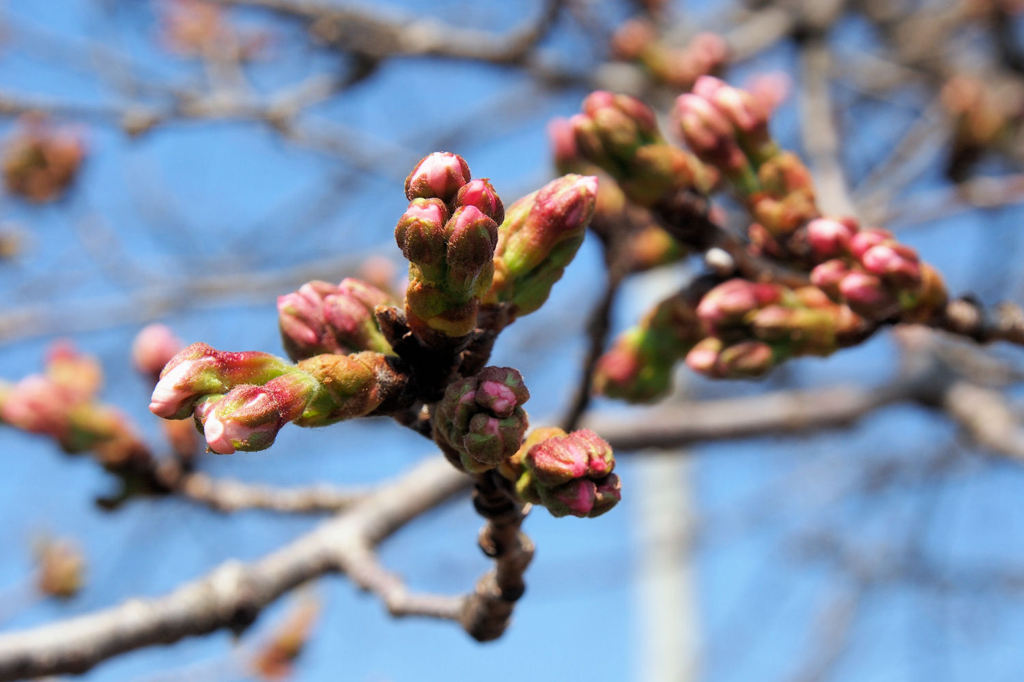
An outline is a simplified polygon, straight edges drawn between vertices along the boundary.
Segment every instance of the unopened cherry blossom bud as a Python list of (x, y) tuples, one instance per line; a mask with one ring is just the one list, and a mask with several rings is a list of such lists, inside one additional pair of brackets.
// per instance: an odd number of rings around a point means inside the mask
[(514, 306), (517, 315), (527, 314), (539, 308), (547, 298), (552, 286), (560, 277), (581, 244), (596, 204), (597, 177), (570, 174), (554, 180), (541, 189), (515, 202), (506, 213), (506, 219), (499, 228), (498, 241), (494, 256), (495, 269), (494, 282), (486, 300), (493, 302), (507, 302)]
[(291, 366), (281, 358), (263, 352), (230, 352), (218, 351), (203, 343), (196, 343), (187, 347), (174, 356), (164, 369), (152, 395), (150, 409), (156, 415), (167, 418), (182, 419), (191, 414), (195, 401), (203, 395), (225, 393), (236, 385), (249, 383), (261, 384), (290, 370)]
[(807, 226), (807, 234), (815, 259), (819, 262), (831, 258), (844, 255), (848, 252), (851, 241), (858, 231), (856, 221), (849, 219), (818, 218), (809, 222)]
[(744, 341), (724, 348), (719, 354), (715, 369), (715, 374), (723, 378), (752, 378), (761, 376), (768, 372), (775, 364), (775, 355), (771, 346), (763, 342), (757, 341)]
[(818, 265), (811, 271), (810, 278), (813, 285), (821, 289), (834, 299), (840, 299), (839, 285), (842, 281), (851, 271), (850, 266), (844, 261), (840, 259), (832, 259)]
[(685, 357), (685, 363), (694, 371), (709, 376), (714, 376), (719, 357), (724, 347), (722, 340), (716, 337), (707, 337), (694, 345)]
[(80, 353), (70, 341), (57, 341), (48, 350), (46, 360), (46, 376), (54, 383), (70, 393), (75, 401), (89, 400), (98, 392), (103, 380), (102, 369), (96, 357)]
[(777, 302), (781, 295), (779, 287), (769, 283), (758, 283), (736, 278), (715, 287), (704, 296), (697, 308), (697, 315), (711, 330), (720, 330), (742, 322), (744, 317), (756, 309)]
[[(391, 297), (383, 291), (361, 280), (353, 278), (345, 278), (337, 287), (335, 291), (327, 294), (323, 300), (323, 305), (325, 320), (336, 341), (337, 350), (323, 351), (346, 353), (368, 350), (388, 354), (392, 352), (389, 344), (380, 331), (373, 313), (378, 306), (392, 303)], [(302, 357), (310, 357), (311, 353)]]
[(621, 484), (612, 472), (615, 463), (611, 446), (588, 428), (566, 434), (558, 430), (546, 430), (545, 435), (553, 434), (535, 443), (528, 440), (529, 448), (520, 457), (523, 472), (516, 484), (517, 489), (526, 499), (535, 499), (545, 506), (553, 516), (597, 517), (607, 511), (621, 499)]
[(866, 252), (873, 247), (885, 243), (890, 243), (894, 242), (894, 236), (890, 231), (879, 228), (866, 228), (859, 231), (851, 238), (849, 246), (850, 252), (854, 258), (861, 259)]
[(867, 272), (879, 276), (898, 287), (908, 288), (917, 286), (921, 280), (921, 272), (918, 257), (915, 251), (909, 247), (895, 242), (891, 243), (882, 243), (865, 250), (859, 260)]
[(529, 393), (518, 371), (510, 368), (486, 367), (476, 375), (455, 381), (446, 388), (445, 395), (433, 410), (434, 437), (451, 462), (464, 471), (477, 473), (494, 468), (518, 450), (528, 424), (528, 417), (521, 407), (529, 398)]
[(749, 162), (738, 144), (733, 126), (723, 113), (707, 100), (693, 94), (686, 93), (677, 98), (673, 112), (674, 119), (686, 144), (704, 161), (720, 169), (735, 184), (743, 196), (749, 194), (757, 189), (756, 179)]
[(396, 241), (404, 256), (412, 263), (420, 267), (426, 276), (432, 279), (437, 279), (442, 271), (446, 248), (444, 233), (444, 227), (448, 219), (448, 211), (443, 201), (435, 198), (418, 198), (412, 200), (408, 208), (399, 220), (395, 230)]
[(493, 259), (498, 236), (498, 228), (496, 222), (474, 206), (460, 206), (453, 214), (445, 226), (447, 246), (446, 258), (447, 270), (445, 278), (445, 290), (461, 302), (466, 300), (470, 297), (484, 293), (490, 285), (493, 272)]
[(459, 189), (455, 199), (455, 206), (472, 206), (477, 208), (485, 215), (492, 219), (496, 224), (500, 224), (504, 218), (504, 208), (501, 199), (488, 179), (484, 178), (471, 181)]
[(132, 348), (132, 357), (135, 368), (141, 373), (157, 380), (163, 368), (182, 348), (183, 344), (170, 328), (162, 324), (150, 324), (143, 328), (135, 337)]
[(36, 586), (42, 594), (64, 600), (74, 597), (84, 587), (86, 564), (82, 550), (70, 540), (45, 539), (36, 546)]
[(742, 148), (755, 166), (759, 166), (776, 152), (777, 148), (771, 139), (768, 129), (768, 113), (759, 101), (748, 92), (731, 86), (720, 80), (711, 76), (702, 76), (694, 83), (693, 94), (706, 100), (725, 115), (736, 131)]
[(238, 450), (261, 450), (269, 447), (284, 424), (301, 416), (310, 397), (317, 387), (316, 383), (311, 377), (291, 372), (274, 379), (261, 386), (251, 385), (236, 386), (225, 394), (203, 402), (196, 410), (197, 421), (201, 424), (209, 449), (217, 454), (230, 454)]
[(878, 321), (886, 319), (898, 311), (898, 302), (879, 277), (865, 272), (855, 271), (846, 275), (840, 283), (839, 288), (840, 295), (853, 311), (872, 320)]
[(417, 198), (437, 198), (445, 202), (451, 200), (462, 186), (471, 180), (470, 170), (465, 160), (459, 155), (447, 152), (434, 152), (421, 160), (414, 168), (405, 181), (405, 195), (411, 201)]

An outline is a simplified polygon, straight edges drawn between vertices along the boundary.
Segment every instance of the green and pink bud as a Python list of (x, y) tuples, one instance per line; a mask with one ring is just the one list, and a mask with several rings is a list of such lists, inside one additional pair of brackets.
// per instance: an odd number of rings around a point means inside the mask
[(921, 270), (919, 260), (915, 251), (909, 247), (895, 242), (878, 244), (864, 251), (860, 258), (860, 262), (866, 271), (878, 276), (900, 288), (913, 288), (919, 285), (921, 281)]
[(478, 473), (495, 468), (518, 450), (528, 424), (528, 418), (522, 406), (529, 398), (529, 393), (518, 371), (510, 368), (486, 367), (475, 376), (457, 380), (447, 387), (443, 398), (433, 407), (432, 414), (435, 440), (452, 463), (462, 470), (471, 473)]
[(392, 302), (389, 295), (373, 286), (354, 278), (347, 278), (338, 285), (317, 281), (309, 282), (296, 291), (278, 298), (279, 323), (283, 344), (289, 356), (295, 361), (323, 353), (348, 353), (363, 350), (391, 353), (390, 347), (377, 326), (373, 310), (378, 306)]
[(717, 168), (737, 186), (737, 190), (743, 195), (748, 195), (757, 190), (757, 181), (749, 161), (739, 146), (734, 129), (724, 114), (705, 99), (689, 93), (678, 96), (672, 115), (683, 139), (701, 160)]
[(262, 384), (291, 370), (293, 366), (282, 359), (269, 354), (255, 351), (241, 352), (229, 352), (219, 351), (203, 343), (195, 343), (182, 350), (166, 365), (152, 394), (150, 410), (158, 416), (174, 419), (183, 419), (191, 414), (197, 400), (204, 395), (225, 393), (235, 386), (242, 384)]
[(272, 380), (261, 386), (251, 385), (236, 386), (223, 396), (211, 396), (201, 401), (195, 409), (196, 423), (201, 427), (210, 450), (219, 454), (230, 454), (238, 450), (254, 451), (266, 449), (273, 443), (279, 430), (287, 423), (300, 417), (312, 395), (318, 388), (316, 383), (311, 377), (296, 373), (289, 373)]
[(447, 270), (444, 283), (445, 292), (461, 304), (472, 297), (485, 293), (490, 286), (493, 273), (493, 260), (498, 238), (498, 227), (494, 220), (473, 205), (458, 207), (445, 226)]
[(445, 228), (449, 215), (446, 205), (442, 200), (434, 198), (417, 198), (412, 200), (408, 208), (399, 220), (395, 230), (396, 242), (406, 259), (420, 268), (424, 275), (432, 279), (438, 279), (442, 274), (446, 249)]
[(503, 302), (513, 304), (518, 315), (528, 314), (541, 306), (582, 243), (586, 229), (595, 209), (598, 185), (596, 177), (569, 174), (554, 180), (541, 189), (517, 201), (510, 207), (500, 228), (494, 257), (495, 271), (493, 284), (487, 298), (488, 302)]
[(69, 393), (74, 401), (80, 402), (92, 399), (101, 387), (103, 380), (102, 368), (96, 358), (78, 351), (71, 341), (56, 341), (47, 351), (45, 372), (48, 379)]
[(849, 252), (851, 242), (858, 232), (858, 227), (856, 221), (850, 218), (839, 219), (827, 218), (818, 218), (809, 222), (807, 226), (807, 235), (814, 258), (819, 263), (828, 259), (844, 256)]
[(460, 188), (455, 199), (456, 207), (473, 206), (485, 215), (493, 220), (496, 224), (500, 224), (504, 218), (504, 209), (503, 204), (498, 194), (488, 179), (477, 179), (469, 182)]
[(878, 321), (884, 320), (898, 312), (899, 308), (899, 303), (897, 299), (880, 278), (869, 273), (858, 271), (853, 271), (846, 275), (839, 284), (839, 292), (842, 299), (853, 311), (871, 320)]
[(740, 146), (755, 167), (759, 166), (778, 151), (777, 147), (771, 137), (768, 128), (768, 119), (769, 113), (758, 99), (744, 90), (733, 87), (718, 79), (711, 76), (703, 76), (697, 79), (693, 87), (693, 94), (706, 100), (723, 114), (736, 131)]
[(768, 283), (759, 283), (736, 278), (716, 286), (703, 297), (696, 310), (698, 317), (710, 330), (717, 333), (744, 322), (744, 318), (757, 309), (777, 302), (781, 297), (781, 291), (778, 286)]
[(621, 498), (621, 483), (613, 471), (615, 463), (611, 446), (592, 431), (584, 428), (567, 434), (559, 429), (541, 429), (538, 436), (531, 435), (508, 469), (520, 471), (515, 487), (523, 499), (541, 504), (554, 516), (596, 517), (610, 510)]
[(183, 348), (183, 344), (170, 328), (162, 324), (150, 324), (142, 329), (135, 337), (132, 347), (132, 357), (134, 366), (140, 373), (152, 377), (154, 381), (158, 380), (162, 370), (171, 359)]
[(459, 189), (471, 180), (470, 170), (465, 160), (459, 155), (447, 152), (434, 152), (422, 159), (407, 177), (405, 183), (405, 195), (411, 201), (418, 198), (437, 198), (446, 203), (456, 196)]
[(834, 300), (841, 300), (840, 285), (844, 278), (852, 271), (850, 266), (846, 261), (836, 258), (817, 265), (811, 272), (810, 277), (811, 283), (825, 292)]

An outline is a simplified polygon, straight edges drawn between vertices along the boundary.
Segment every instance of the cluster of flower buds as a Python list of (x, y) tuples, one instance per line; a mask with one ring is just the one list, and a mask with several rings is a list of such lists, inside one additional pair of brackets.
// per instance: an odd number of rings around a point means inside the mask
[(760, 189), (757, 174), (761, 166), (778, 154), (778, 148), (768, 130), (769, 111), (763, 102), (744, 90), (733, 87), (714, 77), (704, 76), (696, 80), (691, 92), (678, 96), (673, 113), (673, 118), (685, 142), (701, 160), (719, 170), (744, 198), (751, 195)]
[(33, 202), (46, 202), (60, 197), (70, 185), (77, 173), (85, 156), (85, 145), (80, 135), (70, 127), (55, 128), (43, 118), (35, 116), (25, 118), (21, 126), (7, 142), (3, 151), (2, 168), (5, 183), (9, 191)]
[(538, 190), (518, 200), (510, 207), (500, 228), (497, 247), (494, 253), (494, 280), (486, 298), (486, 303), (504, 303), (510, 306), (513, 315), (522, 316), (537, 310), (547, 299), (551, 290), (575, 255), (584, 238), (587, 226), (594, 211), (598, 189), (597, 177), (568, 174), (556, 179)]
[(459, 469), (471, 473), (478, 473), (493, 469), (518, 450), (528, 425), (528, 418), (521, 406), (529, 399), (529, 393), (519, 372), (512, 368), (486, 367), (475, 376), (461, 379), (449, 384), (441, 401), (437, 403), (432, 411), (434, 438), (448, 459)]
[(498, 471), (508, 479), (514, 481), (517, 494), (525, 501), (545, 506), (553, 516), (596, 517), (610, 510), (621, 498), (621, 482), (612, 472), (615, 463), (611, 446), (592, 431), (583, 429), (568, 433), (558, 428), (550, 427), (534, 430), (525, 440), (518, 452), (501, 464)]
[(844, 302), (857, 313), (870, 320), (878, 322), (898, 315), (903, 321), (925, 321), (946, 303), (947, 296), (942, 278), (934, 268), (921, 262), (913, 249), (897, 241), (891, 233), (880, 228), (861, 228), (855, 219), (820, 218), (810, 222), (806, 228), (808, 242), (817, 266), (811, 271), (811, 281), (835, 300)]
[(338, 286), (321, 281), (307, 282), (297, 291), (278, 297), (279, 324), (284, 347), (291, 358), (296, 361), (324, 353), (349, 353), (367, 350), (390, 354), (392, 349), (380, 331), (374, 313), (375, 308), (380, 305), (387, 305), (393, 302), (388, 294), (365, 282), (352, 278), (345, 278)]
[(435, 333), (457, 338), (475, 329), (480, 298), (490, 287), (494, 269), (493, 257), (498, 238), (498, 225), (504, 218), (504, 208), (498, 195), (487, 179), (471, 180), (470, 170), (462, 156), (444, 152), (435, 152), (421, 160), (406, 179), (405, 190), (410, 203), (395, 229), (396, 240), (405, 257), (410, 261), (409, 280), (405, 305), (408, 324), (418, 336), (429, 337)]
[(719, 285), (706, 294), (697, 307), (697, 315), (708, 336), (695, 345), (686, 356), (686, 363), (691, 369), (714, 378), (737, 378), (761, 376), (785, 359), (798, 356), (827, 356), (838, 348), (860, 341), (868, 328), (866, 321), (844, 305), (834, 303), (820, 288), (809, 286), (792, 289), (775, 283), (756, 283), (741, 279), (733, 279)]
[(94, 451), (99, 462), (108, 468), (115, 469), (148, 460), (150, 453), (125, 416), (112, 408), (96, 402), (96, 393), (103, 379), (96, 359), (80, 353), (67, 343), (59, 343), (49, 352), (45, 373), (30, 375), (13, 384), (0, 382), (0, 421), (18, 429), (52, 438), (68, 453)]
[(642, 206), (654, 206), (672, 197), (680, 190), (695, 189), (702, 193), (710, 191), (718, 181), (718, 173), (691, 154), (666, 142), (658, 130), (655, 114), (647, 105), (630, 96), (602, 91), (595, 91), (586, 97), (582, 106), (582, 113), (572, 116), (569, 120), (579, 155), (602, 169), (614, 178), (631, 201)]
[(696, 302), (688, 291), (684, 290), (665, 299), (652, 309), (639, 324), (621, 335), (610, 350), (600, 358), (593, 378), (595, 391), (603, 395), (632, 402), (650, 402), (664, 395), (671, 386), (672, 369), (676, 361), (686, 356), (692, 347), (706, 335), (696, 314)]
[(210, 451), (221, 454), (230, 454), (237, 450), (260, 450), (269, 447), (284, 424), (294, 422), (301, 426), (320, 426), (373, 413), (405, 390), (406, 377), (392, 368), (388, 356), (370, 350), (349, 355), (325, 354), (305, 359), (294, 365), (281, 358), (262, 352), (224, 352), (196, 342), (182, 350), (165, 367), (153, 392), (150, 411), (167, 419), (183, 419), (193, 415), (203, 431)]
[(290, 676), (292, 668), (312, 634), (321, 610), (321, 604), (316, 598), (306, 596), (298, 601), (274, 629), (267, 640), (260, 643), (250, 663), (251, 671), (262, 680), (283, 680)]
[(688, 89), (699, 77), (717, 71), (728, 58), (728, 46), (723, 38), (713, 33), (701, 33), (693, 37), (690, 43), (683, 48), (675, 48), (665, 44), (660, 38), (653, 22), (643, 19), (633, 19), (623, 24), (612, 37), (612, 52), (618, 59), (637, 63), (644, 67), (657, 82), (679, 89)]
[(591, 230), (610, 248), (628, 250), (628, 256), (621, 253), (614, 254), (616, 258), (628, 257), (629, 263), (628, 270), (634, 272), (641, 271), (680, 260), (687, 254), (680, 243), (659, 226), (649, 210), (628, 201), (622, 189), (614, 179), (599, 167), (583, 158), (578, 152), (572, 126), (568, 119), (556, 118), (549, 123), (548, 132), (552, 147), (556, 171), (562, 174), (592, 175), (598, 178), (595, 206), (590, 223)]
[(36, 568), (36, 586), (42, 594), (64, 600), (74, 597), (84, 586), (86, 563), (81, 549), (74, 543), (69, 540), (46, 538), (39, 541), (35, 548)]

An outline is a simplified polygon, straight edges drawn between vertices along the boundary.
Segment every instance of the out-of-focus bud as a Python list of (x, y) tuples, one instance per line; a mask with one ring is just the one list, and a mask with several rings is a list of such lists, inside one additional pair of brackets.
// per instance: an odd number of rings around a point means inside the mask
[(724, 378), (748, 378), (760, 377), (769, 371), (775, 364), (775, 357), (772, 347), (761, 341), (745, 341), (724, 348), (719, 355), (715, 373)]
[(853, 311), (874, 321), (884, 320), (897, 312), (899, 308), (898, 301), (877, 276), (865, 272), (855, 271), (846, 275), (839, 284), (839, 291), (842, 298)]
[(268, 639), (259, 645), (251, 662), (251, 668), (256, 675), (265, 680), (273, 681), (286, 679), (291, 674), (293, 665), (303, 650), (312, 633), (321, 610), (320, 601), (310, 597), (305, 597), (295, 604), (280, 624), (276, 626)]
[(814, 257), (818, 262), (844, 255), (848, 252), (851, 241), (858, 231), (858, 226), (854, 219), (817, 218), (809, 222), (807, 226), (807, 235)]
[(736, 186), (738, 191), (745, 196), (757, 191), (756, 177), (747, 158), (739, 147), (733, 126), (723, 112), (714, 106), (709, 101), (694, 94), (686, 93), (677, 98), (673, 112), (673, 116), (685, 142), (702, 160), (721, 170)]
[(879, 228), (867, 228), (859, 231), (851, 238), (849, 248), (851, 255), (856, 259), (861, 259), (868, 250), (877, 245), (888, 243), (893, 243), (895, 240), (893, 234), (887, 230)]
[(596, 392), (607, 396), (640, 403), (650, 402), (664, 395), (671, 386), (672, 368), (676, 360), (682, 357), (704, 336), (705, 332), (687, 292), (683, 291), (666, 298), (644, 317), (640, 324), (619, 337), (611, 349), (599, 361), (595, 372), (594, 385)]
[(154, 381), (158, 380), (160, 373), (164, 367), (183, 347), (181, 340), (176, 336), (170, 328), (162, 324), (150, 324), (143, 328), (135, 337), (132, 347), (132, 357), (134, 366), (140, 373), (152, 377)]
[(867, 272), (879, 276), (898, 287), (905, 288), (916, 287), (921, 282), (921, 271), (918, 257), (915, 251), (909, 247), (896, 243), (886, 244), (882, 243), (870, 248), (861, 255), (860, 261)]
[(840, 299), (839, 287), (841, 282), (851, 271), (850, 266), (844, 261), (840, 259), (833, 259), (824, 262), (814, 268), (810, 275), (811, 283), (825, 292), (833, 299)]
[(744, 322), (744, 317), (758, 308), (777, 302), (781, 296), (781, 291), (778, 286), (768, 283), (758, 283), (736, 278), (716, 286), (704, 296), (697, 308), (697, 315), (708, 328), (717, 333), (725, 330), (729, 327)]
[(73, 401), (85, 401), (94, 397), (102, 384), (103, 379), (102, 370), (98, 361), (95, 357), (79, 352), (70, 341), (58, 341), (51, 346), (47, 353), (46, 362), (46, 376), (54, 383), (69, 392)]
[(693, 87), (693, 94), (706, 100), (725, 115), (736, 131), (739, 144), (755, 167), (759, 166), (776, 153), (777, 148), (768, 131), (768, 113), (759, 101), (748, 92), (731, 86), (720, 80), (711, 76), (703, 76), (698, 78)]
[(70, 128), (54, 128), (44, 117), (30, 116), (23, 118), (18, 130), (8, 140), (3, 151), (2, 168), (4, 181), (10, 192), (33, 202), (44, 202), (56, 199), (63, 195), (74, 179), (85, 157), (86, 147), (79, 134)]
[(72, 393), (42, 375), (34, 374), (25, 377), (13, 385), (7, 384), (0, 394), (0, 420), (24, 431), (51, 436), (59, 440), (67, 436), (69, 428), (69, 412), (75, 401)]
[(611, 446), (592, 431), (583, 429), (566, 434), (562, 429), (540, 429), (536, 436), (532, 433), (507, 468), (519, 472), (516, 488), (522, 499), (539, 503), (546, 507), (553, 516), (597, 517), (610, 509), (621, 499), (621, 485), (616, 475), (612, 473), (615, 463)]
[(504, 218), (504, 208), (501, 199), (487, 178), (470, 181), (459, 189), (455, 199), (455, 205), (463, 207), (468, 206), (474, 207), (493, 220), (496, 224), (500, 224)]
[(708, 337), (695, 344), (687, 354), (685, 359), (686, 365), (695, 372), (709, 376), (716, 376), (715, 370), (720, 355), (724, 346), (722, 340), (716, 337)]
[(744, 89), (759, 103), (761, 109), (767, 114), (773, 113), (787, 97), (792, 89), (792, 80), (784, 71), (775, 71), (756, 75), (748, 82)]
[(39, 542), (35, 550), (36, 558), (36, 584), (39, 591), (45, 595), (64, 600), (72, 598), (81, 590), (84, 584), (86, 564), (84, 556), (80, 548), (71, 541), (56, 539), (44, 539)]
[(423, 158), (414, 168), (405, 180), (405, 195), (411, 201), (417, 198), (437, 198), (447, 202), (453, 198), (461, 187), (471, 180), (470, 170), (465, 160), (459, 155), (447, 152), (434, 152)]
[(611, 46), (612, 52), (615, 57), (625, 60), (632, 60), (639, 59), (648, 47), (658, 39), (654, 26), (650, 21), (639, 19), (633, 19), (622, 24), (616, 31), (612, 37)]
[(556, 170), (561, 173), (575, 172), (577, 166), (581, 161), (577, 148), (572, 124), (569, 119), (561, 118), (555, 118), (550, 121), (547, 127), (548, 136), (552, 149)]
[(525, 315), (539, 308), (547, 298), (549, 292), (577, 251), (594, 210), (597, 193), (597, 177), (570, 174), (554, 180), (543, 188), (515, 202), (499, 229), (497, 246), (494, 257), (495, 271), (493, 284), (486, 298), (491, 302), (506, 302), (514, 305), (516, 314)]
[(510, 368), (487, 367), (475, 376), (457, 380), (447, 387), (444, 396), (434, 409), (433, 422), (435, 439), (449, 460), (460, 469), (473, 474), (495, 468), (518, 450), (528, 424), (527, 416), (521, 406), (529, 399), (529, 393), (518, 371)]
[(292, 366), (282, 359), (266, 353), (252, 351), (246, 352), (230, 352), (218, 351), (203, 343), (195, 343), (180, 351), (165, 367), (152, 395), (150, 409), (156, 415), (167, 418), (181, 419), (190, 415), (196, 402), (202, 395), (225, 393), (236, 385), (245, 384), (262, 384), (290, 370)]

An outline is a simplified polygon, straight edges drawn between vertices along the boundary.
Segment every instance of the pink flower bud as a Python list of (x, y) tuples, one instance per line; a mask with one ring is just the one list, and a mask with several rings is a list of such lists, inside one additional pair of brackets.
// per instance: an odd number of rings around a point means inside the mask
[(857, 227), (855, 221), (849, 220), (839, 220), (828, 218), (819, 218), (808, 222), (807, 229), (808, 239), (816, 260), (820, 261), (846, 254), (853, 238), (857, 233)]
[(139, 372), (157, 379), (162, 369), (182, 348), (183, 344), (166, 325), (158, 324), (150, 324), (142, 329), (135, 337), (132, 348), (133, 363)]
[(203, 343), (195, 343), (180, 351), (165, 367), (153, 392), (150, 405), (151, 412), (165, 418), (181, 419), (191, 414), (194, 404), (202, 395), (225, 393), (236, 385), (247, 383), (261, 384), (292, 369), (287, 362), (270, 354), (252, 351), (246, 352), (230, 352), (218, 351)]
[(502, 201), (487, 178), (470, 181), (458, 190), (455, 202), (456, 206), (472, 206), (478, 209), (485, 215), (492, 219), (496, 224), (500, 224), (504, 218), (504, 209)]
[(447, 291), (460, 300), (481, 292), (476, 289), (485, 290), (490, 284), (490, 276), (493, 271), (493, 258), (498, 235), (496, 222), (475, 207), (471, 205), (459, 207), (445, 225), (447, 244), (446, 262), (448, 270), (445, 283)]
[(46, 435), (59, 439), (63, 438), (69, 427), (69, 413), (75, 403), (74, 394), (42, 375), (34, 374), (25, 377), (6, 390), (0, 400), (0, 420), (14, 427), (28, 432)]
[(775, 364), (774, 353), (771, 346), (760, 341), (745, 341), (725, 348), (719, 355), (716, 371), (717, 375), (726, 378), (734, 378), (759, 377), (769, 371)]
[(685, 360), (688, 367), (698, 373), (708, 376), (714, 376), (719, 356), (724, 346), (723, 342), (718, 337), (707, 337), (695, 345), (687, 354)]
[(781, 295), (778, 286), (766, 283), (757, 283), (735, 278), (717, 286), (705, 295), (696, 309), (698, 317), (711, 329), (716, 330), (742, 322), (744, 317), (756, 309), (778, 301)]
[(866, 250), (860, 259), (864, 267), (868, 272), (879, 276), (901, 287), (910, 287), (918, 285), (921, 280), (921, 272), (918, 257), (914, 250), (904, 245), (896, 243), (881, 243)]
[(196, 419), (202, 425), (209, 449), (217, 454), (230, 454), (238, 450), (260, 450), (269, 448), (281, 427), (301, 415), (311, 392), (316, 386), (309, 380), (293, 374), (279, 377), (262, 386), (248, 385), (236, 386), (223, 396), (202, 402), (196, 409)]
[(865, 252), (874, 246), (894, 240), (891, 232), (880, 228), (867, 228), (861, 230), (851, 238), (849, 247), (850, 251), (854, 258), (861, 259)]
[[(555, 118), (550, 121), (547, 127), (548, 136), (552, 149), (556, 167), (561, 172), (567, 172), (571, 170), (570, 166), (580, 161), (579, 154), (576, 145), (573, 127), (569, 119), (561, 118)], [(500, 224), (501, 220), (495, 220)]]
[(694, 94), (707, 100), (726, 115), (737, 129), (747, 133), (762, 132), (766, 134), (767, 118), (766, 113), (760, 104), (750, 93), (728, 85), (722, 80), (709, 76), (701, 76), (695, 83), (693, 89)]
[(752, 173), (748, 161), (738, 145), (733, 126), (723, 113), (708, 101), (696, 95), (686, 93), (677, 98), (673, 112), (673, 116), (687, 145), (703, 160), (720, 169), (728, 175), (734, 175), (745, 172)]
[(79, 352), (70, 341), (57, 341), (48, 350), (46, 360), (46, 375), (48, 379), (68, 392), (74, 401), (85, 401), (94, 397), (102, 384), (103, 378), (101, 366), (96, 358)]
[(850, 273), (843, 278), (839, 286), (840, 294), (853, 311), (872, 320), (882, 320), (898, 312), (898, 302), (877, 276), (867, 273), (854, 271)]
[(465, 160), (459, 155), (447, 152), (434, 152), (423, 159), (416, 165), (405, 181), (405, 194), (410, 201), (417, 198), (437, 198), (445, 202), (453, 198), (459, 189), (471, 179), (470, 170)]
[(840, 259), (833, 259), (820, 264), (813, 269), (810, 275), (810, 279), (813, 285), (821, 289), (828, 294), (831, 298), (836, 299), (840, 298), (839, 286), (842, 281), (851, 271), (849, 265), (844, 261)]
[(445, 251), (444, 226), (448, 219), (448, 211), (443, 201), (435, 198), (418, 198), (412, 200), (407, 210), (398, 221), (395, 231), (396, 242), (406, 258), (411, 262), (423, 268), (439, 268), (443, 262)]
[(517, 220), (507, 220), (503, 223), (496, 258), (501, 260), (506, 278), (513, 280), (527, 274), (547, 259), (557, 244), (582, 237), (595, 208), (598, 182), (596, 177), (568, 174), (549, 183), (540, 190), (517, 201), (509, 211), (516, 215)]

